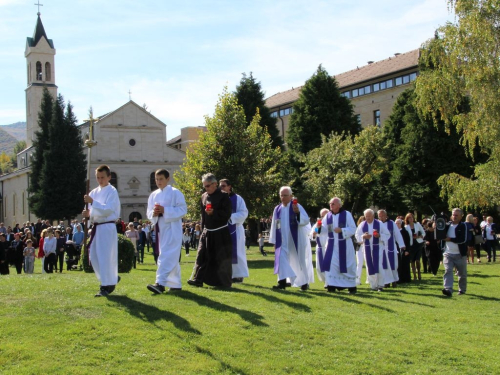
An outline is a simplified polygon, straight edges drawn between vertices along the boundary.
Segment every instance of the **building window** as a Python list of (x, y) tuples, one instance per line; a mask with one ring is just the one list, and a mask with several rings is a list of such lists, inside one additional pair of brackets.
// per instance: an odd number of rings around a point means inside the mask
[(357, 122), (360, 126), (361, 124), (361, 115), (359, 114), (356, 115)]
[(48, 62), (46, 62), (45, 65), (45, 73), (46, 81), (50, 81), (51, 79), (51, 64)]
[(380, 126), (380, 110), (375, 110), (374, 113), (374, 125), (379, 126)]
[(351, 97), (350, 92), (351, 91), (346, 91), (342, 93), (341, 92), (341, 96), (348, 98), (349, 98)]
[(157, 190), (157, 186), (155, 180), (155, 172), (152, 172), (150, 176), (150, 190), (153, 191)]
[(404, 77), (403, 75), (403, 84), (408, 84), (410, 81), (410, 77), (409, 75), (405, 75)]
[(280, 117), (289, 115), (293, 113), (293, 111), (291, 107), (287, 108), (280, 110)]
[(397, 87), (398, 86), (402, 84), (403, 83), (402, 78), (403, 77), (398, 77), (395, 79), (395, 83)]
[(367, 86), (365, 87), (364, 88), (364, 93), (366, 94), (370, 94), (371, 92), (371, 86)]
[(117, 182), (117, 174), (115, 172), (111, 172), (111, 175), (110, 184), (114, 187), (116, 188), (114, 189), (118, 189)]
[(42, 65), (40, 61), (37, 61), (36, 66), (36, 80), (42, 81)]
[(358, 89), (354, 89), (353, 91), (352, 89), (352, 96), (353, 98), (358, 96), (359, 95), (358, 93)]
[(276, 111), (272, 112), (271, 112), (270, 116), (274, 118), (277, 118), (278, 116), (278, 112)]
[(373, 91), (376, 92), (380, 90), (380, 83), (375, 83), (373, 86)]
[(136, 143), (135, 139), (130, 139), (129, 141), (129, 145), (133, 147), (134, 145), (135, 147)]
[(410, 81), (412, 81), (416, 80), (417, 76), (417, 73), (411, 73), (410, 76)]

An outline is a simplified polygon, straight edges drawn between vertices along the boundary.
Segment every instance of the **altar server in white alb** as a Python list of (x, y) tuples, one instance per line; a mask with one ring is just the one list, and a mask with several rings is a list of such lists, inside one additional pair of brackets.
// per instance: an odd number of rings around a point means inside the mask
[(246, 256), (245, 241), (245, 232), (243, 224), (248, 216), (248, 211), (245, 202), (242, 197), (236, 194), (232, 190), (232, 186), (228, 179), (221, 179), (219, 182), (219, 186), (221, 190), (229, 195), (232, 207), (232, 213), (228, 225), (232, 241), (232, 283), (239, 283), (243, 282), (243, 278), (249, 277), (249, 273)]
[(89, 194), (84, 196), (84, 201), (89, 204), (89, 210), (84, 210), (81, 214), (85, 217), (89, 217), (90, 221), (93, 225), (88, 247), (90, 250), (90, 261), (97, 277), (101, 284), (99, 292), (95, 296), (97, 297), (106, 296), (114, 291), (116, 285), (119, 281), (118, 270), (118, 240), (115, 222), (120, 215), (121, 206), (117, 190), (109, 183), (111, 179), (111, 173), (110, 168), (106, 165), (101, 165), (96, 170), (95, 175), (99, 186), (91, 191)]
[[(275, 289), (284, 289), (288, 286), (300, 287), (304, 291), (309, 289), (309, 284), (314, 282), (314, 273), (312, 265), (312, 253), (309, 238), (309, 234), (311, 227), (307, 213), (302, 206), (292, 199), (292, 191), (290, 187), (285, 186), (280, 188), (280, 198), (282, 203), (275, 207), (271, 225), (269, 243), (275, 244), (275, 252), (274, 273), (278, 275), (278, 284), (272, 287)], [(288, 278), (291, 284), (286, 283)]]
[(356, 228), (356, 240), (360, 243), (364, 250), (368, 277), (367, 278), (372, 290), (382, 291), (385, 285), (387, 280), (391, 279), (392, 275), (389, 268), (389, 263), (386, 250), (386, 245), (390, 237), (390, 234), (385, 226), (378, 220), (374, 219), (374, 210), (368, 209), (364, 211), (365, 220)]
[(182, 245), (182, 218), (187, 214), (187, 206), (183, 194), (177, 189), (167, 184), (170, 180), (170, 173), (165, 169), (160, 169), (155, 172), (155, 181), (158, 189), (151, 193), (148, 201), (147, 216), (152, 223), (156, 235), (155, 250), (158, 254), (156, 279), (156, 283), (147, 285), (148, 290), (156, 294), (160, 294), (164, 292), (166, 287), (171, 291), (181, 290), (182, 286), (181, 279), (181, 270), (179, 262)]
[(322, 247), (317, 255), (317, 260), (316, 267), (320, 269), (325, 275), (325, 285), (330, 293), (348, 288), (350, 294), (354, 294), (357, 292), (356, 281), (356, 256), (352, 238), (356, 231), (356, 225), (350, 212), (342, 208), (342, 203), (340, 198), (335, 197), (330, 200), (330, 210), (327, 215), (323, 218), (321, 228), (321, 233), (327, 232), (327, 240), (326, 245)]
[(386, 250), (389, 263), (389, 268), (392, 275), (389, 279), (385, 281), (386, 287), (391, 283), (393, 287), (396, 287), (399, 280), (398, 269), (398, 251), (397, 246), (399, 246), (401, 252), (405, 252), (405, 244), (399, 229), (395, 223), (395, 222), (389, 219), (386, 211), (382, 209), (377, 212), (378, 219), (381, 221), (381, 225), (385, 226), (390, 234), (390, 237), (388, 241)]

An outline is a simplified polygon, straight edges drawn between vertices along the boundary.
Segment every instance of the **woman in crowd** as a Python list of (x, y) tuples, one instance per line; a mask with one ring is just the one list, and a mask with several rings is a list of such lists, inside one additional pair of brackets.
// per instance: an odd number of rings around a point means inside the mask
[(465, 223), (467, 228), (467, 263), (474, 264), (474, 253), (475, 239), (474, 222), (474, 218), (472, 214), (468, 214), (466, 217)]
[(436, 277), (439, 267), (442, 260), (442, 252), (439, 246), (439, 242), (435, 239), (435, 235), (432, 221), (428, 221), (425, 230), (425, 237), (426, 251), (428, 252), (429, 266), (429, 271)]
[(486, 241), (486, 250), (488, 257), (488, 262), (496, 261), (496, 225), (493, 221), (493, 218), (489, 215), (486, 220), (487, 222), (484, 228), (483, 236)]
[(54, 238), (54, 233), (52, 228), (47, 228), (46, 236), (43, 243), (43, 249), (45, 256), (44, 265), (44, 269), (46, 273), (53, 273), (53, 267), (56, 262), (56, 255), (57, 241), (55, 237)]
[(474, 245), (476, 252), (477, 262), (481, 264), (481, 255), (480, 257), (482, 244), (484, 243), (484, 240), (482, 236), (482, 231), (480, 226), (478, 217), (474, 217), (473, 219), (474, 231), (474, 239), (475, 237)]
[(201, 233), (201, 229), (200, 224), (196, 224), (195, 227), (194, 234), (195, 232), (195, 238), (194, 249), (198, 249), (199, 242)]
[(47, 229), (43, 229), (40, 236), (39, 244), (39, 248), (37, 256), (37, 258), (41, 259), (42, 267), (42, 273), (45, 273), (45, 268), (44, 263), (45, 263), (44, 244), (44, 240), (47, 235)]
[(137, 245), (137, 241), (139, 238), (138, 232), (137, 231), (134, 227), (134, 223), (131, 221), (128, 225), (128, 229), (125, 233), (126, 237), (131, 240), (131, 241), (134, 246), (134, 256), (133, 267), (135, 270), (138, 257)]
[(57, 263), (59, 263), (59, 272), (62, 273), (62, 270), (64, 262), (64, 258), (66, 239), (64, 236), (61, 236), (61, 232), (58, 228), (56, 231), (55, 229), (56, 247), (56, 251), (54, 263), (54, 267), (56, 274), (57, 272)]
[(420, 223), (414, 221), (414, 217), (412, 213), (408, 213), (405, 217), (405, 228), (408, 233), (410, 237), (410, 255), (411, 267), (413, 274), (414, 280), (417, 280), (417, 272), (418, 274), (418, 280), (421, 280), (421, 266), (420, 262), (422, 251), (422, 247), (424, 246), (424, 242), (423, 238), (425, 234), (424, 230)]
[(405, 249), (403, 251), (396, 242), (398, 249), (398, 273), (399, 279), (398, 283), (407, 283), (411, 282), (410, 259), (410, 237), (408, 233), (404, 227), (403, 229), (403, 220), (399, 217), (395, 222), (400, 231), (405, 245)]

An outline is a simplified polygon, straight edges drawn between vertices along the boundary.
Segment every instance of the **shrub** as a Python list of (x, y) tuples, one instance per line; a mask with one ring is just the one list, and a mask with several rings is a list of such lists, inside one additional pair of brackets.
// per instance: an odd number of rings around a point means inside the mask
[[(129, 273), (133, 266), (133, 261), (135, 249), (131, 241), (126, 237), (124, 235), (118, 234), (118, 273)], [(84, 251), (81, 259), (84, 271), (87, 273), (93, 273), (94, 271), (92, 265), (89, 263), (87, 251)]]

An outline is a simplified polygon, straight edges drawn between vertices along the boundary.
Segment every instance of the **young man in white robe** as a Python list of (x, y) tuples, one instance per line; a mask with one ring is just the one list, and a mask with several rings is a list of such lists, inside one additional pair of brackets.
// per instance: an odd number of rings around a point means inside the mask
[(89, 209), (82, 212), (83, 217), (89, 217), (93, 226), (89, 244), (90, 254), (90, 261), (97, 277), (100, 282), (100, 290), (95, 296), (97, 297), (106, 296), (114, 291), (116, 285), (119, 281), (118, 270), (118, 240), (115, 222), (120, 215), (121, 206), (117, 190), (109, 183), (111, 179), (111, 172), (109, 167), (105, 165), (101, 165), (96, 170), (95, 175), (99, 186), (91, 191), (89, 194), (84, 196), (84, 201), (89, 204)]
[(155, 246), (157, 246), (158, 254), (156, 278), (156, 283), (147, 285), (147, 289), (156, 294), (162, 294), (167, 286), (170, 291), (182, 290), (181, 275), (181, 270), (179, 262), (182, 245), (182, 218), (187, 214), (187, 206), (183, 194), (177, 189), (168, 184), (170, 180), (169, 172), (165, 169), (160, 169), (155, 172), (155, 181), (158, 189), (152, 192), (148, 200), (147, 216), (154, 227), (156, 238)]
[(343, 209), (340, 198), (335, 197), (330, 200), (330, 212), (323, 218), (322, 222), (321, 233), (327, 232), (327, 241), (319, 255), (317, 253), (317, 260), (316, 267), (320, 269), (325, 275), (325, 283), (328, 291), (331, 292), (339, 291), (347, 288), (350, 294), (354, 294), (357, 292), (356, 281), (356, 254), (352, 239), (356, 231), (356, 225), (350, 212)]
[[(292, 191), (290, 187), (286, 186), (280, 188), (280, 198), (282, 203), (275, 207), (271, 225), (269, 243), (275, 244), (275, 256), (274, 273), (278, 275), (278, 284), (272, 287), (275, 289), (284, 289), (288, 286), (300, 287), (304, 291), (309, 290), (309, 284), (314, 282), (314, 273), (312, 263), (312, 253), (308, 234), (311, 228), (308, 215), (301, 205), (292, 201)], [(291, 284), (286, 283), (288, 278)]]
[(356, 240), (360, 243), (363, 248), (365, 255), (365, 261), (367, 269), (367, 280), (370, 285), (372, 290), (382, 291), (385, 285), (387, 280), (391, 279), (392, 275), (390, 271), (386, 248), (386, 245), (390, 237), (390, 234), (385, 226), (378, 220), (374, 219), (374, 210), (368, 209), (364, 211), (365, 220), (356, 228)]
[(229, 195), (232, 205), (232, 213), (228, 224), (232, 240), (232, 283), (242, 283), (244, 278), (249, 277), (249, 273), (246, 256), (245, 241), (245, 231), (243, 225), (248, 216), (248, 211), (245, 202), (242, 197), (236, 194), (232, 190), (232, 186), (228, 179), (220, 179), (219, 184), (220, 190)]
[(386, 282), (386, 288), (392, 283), (392, 287), (396, 287), (399, 280), (398, 269), (398, 250), (397, 245), (403, 252), (405, 249), (405, 244), (399, 229), (394, 221), (390, 220), (385, 210), (381, 209), (377, 213), (378, 218), (383, 226), (385, 226), (390, 234), (390, 237), (387, 244), (387, 255), (389, 262), (389, 266), (392, 276)]

